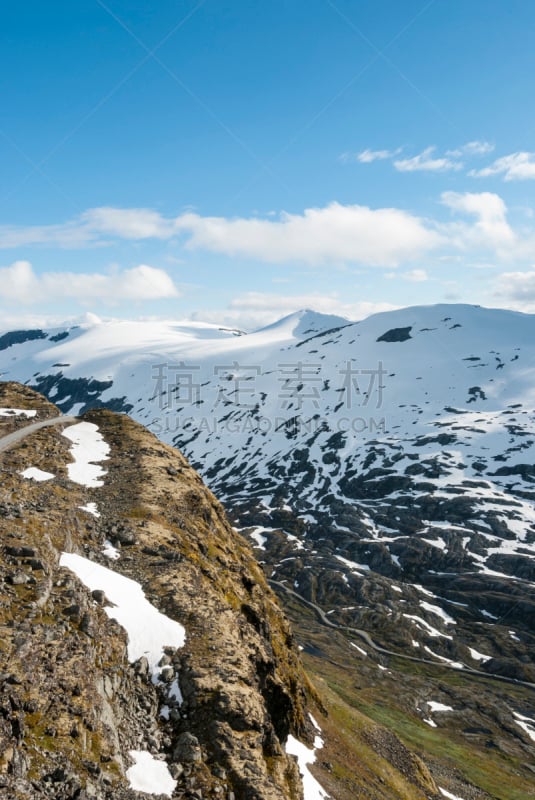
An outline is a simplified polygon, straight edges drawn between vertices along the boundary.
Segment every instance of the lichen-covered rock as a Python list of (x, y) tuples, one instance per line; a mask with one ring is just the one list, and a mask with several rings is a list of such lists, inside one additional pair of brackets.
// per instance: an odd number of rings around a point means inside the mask
[[(307, 713), (307, 684), (289, 625), (245, 541), (231, 528), (220, 505), (178, 451), (163, 445), (130, 418), (99, 410), (85, 418), (97, 424), (111, 451), (103, 487), (88, 489), (68, 480), (69, 444), (58, 428), (43, 428), (4, 454), (0, 501), (0, 534), (3, 553), (0, 567), (0, 793), (10, 800), (33, 798), (117, 800), (138, 797), (125, 775), (132, 762), (128, 751), (145, 750), (167, 762), (177, 783), (174, 796), (251, 800), (302, 800), (302, 787), (295, 759), (285, 754), (284, 743), (290, 732), (311, 743), (313, 734)], [(104, 590), (88, 590), (74, 574), (59, 564), (61, 552), (77, 553), (138, 582), (150, 603), (186, 628), (186, 643), (181, 649), (167, 648), (160, 662), (160, 680), (154, 681), (146, 657), (129, 663), (125, 630), (105, 613), (109, 603)], [(9, 399), (13, 406), (30, 402), (45, 417), (53, 407), (29, 391), (9, 384)], [(54, 479), (39, 483), (22, 477), (21, 470), (30, 465), (54, 474)], [(106, 539), (116, 547), (120, 557), (113, 561), (102, 553)], [(99, 518), (83, 509), (89, 501), (97, 504)], [(178, 680), (184, 700), (170, 690)]]

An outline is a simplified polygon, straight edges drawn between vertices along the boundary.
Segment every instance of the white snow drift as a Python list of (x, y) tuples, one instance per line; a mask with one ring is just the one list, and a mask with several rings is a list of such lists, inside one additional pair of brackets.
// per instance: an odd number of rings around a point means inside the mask
[(100, 433), (97, 425), (86, 422), (81, 422), (66, 429), (62, 434), (73, 443), (70, 449), (74, 462), (68, 465), (69, 478), (74, 482), (89, 488), (98, 487), (103, 484), (102, 478), (107, 472), (97, 463), (107, 459), (110, 449)]
[(133, 663), (144, 655), (147, 659), (155, 683), (160, 671), (159, 662), (164, 654), (164, 647), (169, 646), (175, 648), (182, 647), (185, 641), (185, 630), (183, 626), (160, 612), (147, 600), (139, 583), (76, 554), (63, 553), (59, 564), (73, 571), (86, 587), (91, 590), (103, 590), (111, 604), (103, 609), (110, 618), (114, 619), (126, 630), (128, 637), (128, 658)]

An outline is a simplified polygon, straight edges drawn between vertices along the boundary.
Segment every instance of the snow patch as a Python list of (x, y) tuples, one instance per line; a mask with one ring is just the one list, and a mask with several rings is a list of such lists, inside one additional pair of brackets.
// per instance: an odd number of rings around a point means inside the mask
[(69, 415), (75, 417), (79, 415), (82, 409), (83, 408), (87, 405), (85, 402), (81, 402), (73, 405), (69, 410)]
[(468, 649), (473, 660), (482, 661), (480, 662), (484, 663), (492, 658), (492, 657), (481, 653), (474, 649), (475, 648), (468, 647)]
[(445, 657), (435, 653), (428, 647), (424, 645), (424, 650), (435, 658), (443, 662), (448, 664), (452, 667), (456, 669), (464, 669), (465, 665), (460, 662), (456, 662)]
[(105, 540), (103, 549), (102, 550), (103, 555), (113, 560), (117, 560), (120, 558), (120, 554), (119, 550), (115, 547), (113, 545), (109, 540)]
[(362, 571), (370, 571), (370, 567), (367, 565), (360, 564), (350, 560), (336, 554), (335, 558), (345, 565), (351, 570)]
[(443, 796), (447, 798), (447, 800), (465, 800), (459, 796), (452, 793), (441, 787), (438, 787)]
[(517, 712), (513, 712), (514, 720), (517, 725), (522, 728), (531, 740), (535, 742), (535, 720), (526, 716), (522, 715)]
[(262, 535), (261, 532), (263, 530), (267, 530), (264, 528), (257, 528), (249, 534), (252, 539), (256, 542), (256, 547), (259, 549), (265, 550), (265, 544), (267, 540), (267, 537)]
[(24, 416), (28, 418), (34, 417), (38, 414), (36, 410), (29, 410), (9, 408), (0, 408), (0, 417)]
[(181, 706), (183, 702), (183, 696), (179, 686), (178, 679), (174, 679), (169, 690), (169, 697), (173, 699)]
[(94, 502), (89, 502), (84, 506), (79, 506), (78, 509), (85, 511), (98, 519), (100, 517), (100, 513), (98, 511), (97, 504)]
[(441, 632), (435, 628), (422, 618), (415, 615), (411, 615), (404, 613), (403, 616), (408, 619), (412, 620), (418, 627), (423, 628), (427, 632), (429, 636), (434, 637), (440, 637), (452, 640), (452, 636), (445, 634)]
[(161, 669), (158, 665), (163, 655), (165, 646), (177, 648), (182, 647), (185, 641), (185, 629), (181, 624), (161, 613), (147, 600), (139, 583), (76, 554), (63, 552), (60, 559), (60, 565), (71, 570), (90, 591), (103, 590), (111, 604), (103, 609), (110, 618), (114, 619), (126, 630), (128, 637), (128, 658), (133, 663), (143, 656), (147, 658), (153, 681), (156, 684)]
[(445, 551), (447, 547), (445, 540), (441, 537), (437, 537), (436, 541), (422, 537), (422, 541), (423, 541), (432, 546), (438, 549)]
[(329, 796), (314, 777), (308, 768), (308, 765), (314, 763), (316, 759), (315, 749), (320, 749), (323, 745), (323, 741), (320, 736), (316, 736), (313, 748), (309, 748), (300, 742), (290, 734), (286, 743), (286, 752), (296, 757), (303, 782), (304, 800), (328, 800)]
[(39, 482), (46, 481), (56, 477), (54, 474), (43, 471), (35, 467), (29, 467), (20, 473), (23, 477), (27, 479), (31, 479)]
[(425, 601), (420, 601), (420, 606), (431, 613), (437, 616), (441, 617), (446, 624), (456, 624), (456, 620), (441, 608), (435, 605), (429, 603)]
[(103, 485), (102, 477), (107, 473), (97, 462), (107, 460), (110, 449), (100, 433), (97, 424), (82, 422), (64, 429), (62, 435), (72, 442), (70, 452), (75, 462), (67, 465), (70, 480), (81, 485), (91, 488)]
[(126, 774), (130, 787), (134, 790), (148, 794), (171, 796), (176, 788), (177, 781), (173, 779), (165, 762), (157, 759), (153, 755), (147, 751), (138, 751), (130, 750), (129, 755), (134, 760), (135, 764), (126, 770)]
[(427, 705), (432, 713), (439, 711), (439, 712), (443, 712), (454, 711), (453, 707), (444, 704), (436, 701), (427, 701)]

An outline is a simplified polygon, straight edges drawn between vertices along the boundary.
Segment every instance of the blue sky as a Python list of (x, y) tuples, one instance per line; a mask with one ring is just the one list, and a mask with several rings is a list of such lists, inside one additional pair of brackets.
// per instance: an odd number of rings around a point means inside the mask
[(477, 303), (535, 312), (535, 108), (532, 100), (535, 69), (535, 6), (522, 0), (374, 0), (158, 0), (59, 0), (48, 4), (34, 0), (21, 4), (2, 4), (0, 143), (0, 328), (54, 322), (91, 312), (103, 316), (198, 318), (255, 327), (304, 306), (357, 318), (398, 305), (451, 301)]

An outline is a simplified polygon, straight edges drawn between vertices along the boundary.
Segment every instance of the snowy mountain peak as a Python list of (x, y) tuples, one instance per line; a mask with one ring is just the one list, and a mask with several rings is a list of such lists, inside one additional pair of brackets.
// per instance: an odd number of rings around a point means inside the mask
[(286, 316), (270, 325), (262, 327), (255, 332), (259, 333), (266, 332), (289, 331), (296, 337), (302, 337), (311, 336), (315, 334), (335, 328), (342, 327), (353, 323), (348, 319), (340, 316), (321, 313), (310, 309), (303, 309)]

